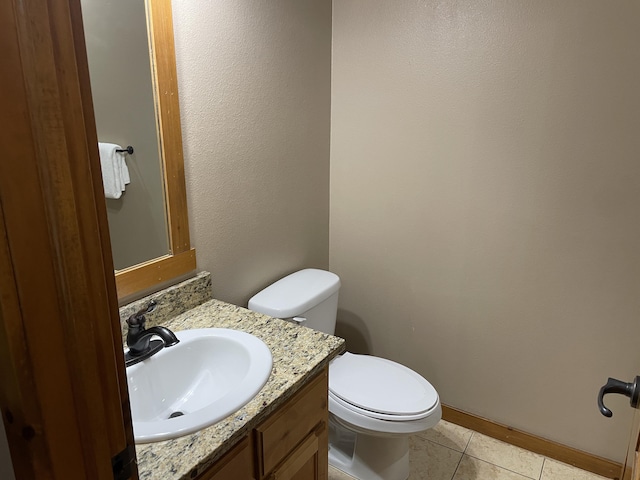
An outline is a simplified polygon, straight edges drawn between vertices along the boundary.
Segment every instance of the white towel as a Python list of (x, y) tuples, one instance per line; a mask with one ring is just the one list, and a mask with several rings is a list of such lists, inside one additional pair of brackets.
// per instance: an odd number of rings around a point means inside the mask
[(115, 151), (123, 147), (115, 144), (98, 142), (104, 190), (106, 198), (115, 199), (120, 198), (125, 189), (125, 185), (130, 184), (130, 178), (128, 168), (125, 161), (125, 155)]

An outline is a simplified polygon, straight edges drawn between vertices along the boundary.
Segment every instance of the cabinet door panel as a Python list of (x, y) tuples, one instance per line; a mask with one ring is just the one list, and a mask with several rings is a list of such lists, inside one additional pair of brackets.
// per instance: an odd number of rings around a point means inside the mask
[(316, 466), (318, 458), (318, 452), (319, 440), (316, 433), (312, 432), (273, 473), (269, 478), (272, 480), (294, 480), (299, 479), (312, 480), (317, 478), (316, 471)]
[(314, 458), (309, 459), (305, 465), (291, 477), (291, 480), (318, 480), (316, 467), (317, 463), (317, 456), (312, 457)]
[(246, 437), (234, 447), (209, 469), (196, 478), (199, 480), (253, 480), (254, 478), (252, 447), (249, 437)]
[(266, 475), (272, 470), (300, 444), (319, 423), (327, 421), (327, 410), (328, 374), (326, 369), (298, 393), (281, 409), (257, 428), (256, 433), (258, 459), (260, 478)]

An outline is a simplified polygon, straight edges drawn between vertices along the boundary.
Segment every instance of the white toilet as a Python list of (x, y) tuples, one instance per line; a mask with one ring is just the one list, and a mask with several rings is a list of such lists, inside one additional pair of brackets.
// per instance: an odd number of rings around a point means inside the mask
[[(329, 369), (329, 464), (361, 480), (406, 480), (409, 475), (409, 435), (422, 432), (436, 425), (441, 418), (441, 406), (437, 392), (427, 380), (409, 368), (392, 361), (368, 355), (351, 354), (347, 352), (331, 362)], [(250, 310), (295, 322), (328, 334), (334, 334), (335, 328), (340, 281), (338, 276), (330, 272), (314, 269), (305, 269), (292, 274), (269, 286), (251, 298), (248, 305)]]

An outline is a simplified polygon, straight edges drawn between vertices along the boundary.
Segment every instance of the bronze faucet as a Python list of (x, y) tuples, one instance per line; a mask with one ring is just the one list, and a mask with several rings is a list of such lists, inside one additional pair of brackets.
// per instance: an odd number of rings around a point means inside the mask
[[(145, 329), (145, 325), (146, 321), (145, 314), (152, 312), (158, 304), (152, 300), (147, 308), (141, 310), (127, 319), (128, 330), (126, 340), (129, 350), (125, 355), (125, 365), (128, 367), (148, 358), (159, 352), (162, 348), (172, 346), (180, 342), (175, 334), (165, 327), (157, 326)], [(155, 336), (160, 338), (151, 340)]]

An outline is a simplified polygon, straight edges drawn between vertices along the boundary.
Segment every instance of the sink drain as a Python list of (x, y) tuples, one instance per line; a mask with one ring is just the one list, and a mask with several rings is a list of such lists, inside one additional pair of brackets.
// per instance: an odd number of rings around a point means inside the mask
[(173, 412), (169, 417), (170, 418), (175, 418), (184, 415), (184, 413), (179, 411), (175, 411), (177, 412)]

